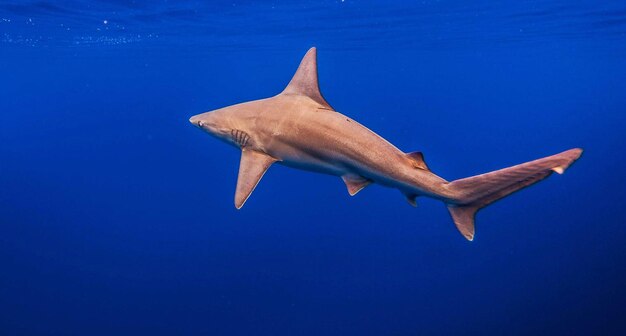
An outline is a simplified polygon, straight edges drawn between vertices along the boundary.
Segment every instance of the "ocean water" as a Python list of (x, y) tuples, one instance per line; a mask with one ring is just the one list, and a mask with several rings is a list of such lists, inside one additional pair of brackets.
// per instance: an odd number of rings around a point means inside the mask
[[(0, 1), (0, 335), (626, 335), (626, 211), (626, 7), (623, 1), (143, 1)], [(478, 213), (476, 239), (468, 243), (457, 231), (442, 203), (421, 197), (418, 209), (409, 206), (398, 191), (373, 185), (351, 198), (339, 178), (272, 166), (242, 210), (232, 206), (240, 152), (199, 131), (187, 121), (191, 115), (243, 101), (272, 96), (284, 89), (308, 47), (317, 46), (320, 88), (332, 107), (372, 129), (404, 151), (422, 151), (432, 171), (451, 181), (579, 147), (585, 148), (584, 156), (562, 176), (557, 175), (492, 205)]]

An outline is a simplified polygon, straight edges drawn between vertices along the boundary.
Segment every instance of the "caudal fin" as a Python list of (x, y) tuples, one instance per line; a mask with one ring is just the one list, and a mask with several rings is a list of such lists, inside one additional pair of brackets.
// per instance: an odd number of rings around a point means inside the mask
[(456, 196), (454, 201), (448, 204), (448, 208), (457, 228), (466, 239), (473, 240), (474, 234), (474, 218), (477, 211), (486, 206), (512, 193), (542, 180), (555, 172), (561, 174), (576, 160), (582, 155), (582, 149), (576, 148), (558, 154), (499, 170), (454, 181), (449, 184), (450, 189)]

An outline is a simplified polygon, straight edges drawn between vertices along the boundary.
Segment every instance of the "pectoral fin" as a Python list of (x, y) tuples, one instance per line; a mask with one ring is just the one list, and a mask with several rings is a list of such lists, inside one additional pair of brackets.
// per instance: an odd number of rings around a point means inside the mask
[(240, 209), (246, 201), (266, 171), (277, 159), (274, 158), (264, 153), (245, 149), (245, 147), (242, 151), (235, 197), (235, 208)]
[(371, 184), (371, 181), (363, 177), (354, 175), (343, 175), (342, 178), (346, 185), (350, 196), (353, 196), (361, 190), (370, 184)]

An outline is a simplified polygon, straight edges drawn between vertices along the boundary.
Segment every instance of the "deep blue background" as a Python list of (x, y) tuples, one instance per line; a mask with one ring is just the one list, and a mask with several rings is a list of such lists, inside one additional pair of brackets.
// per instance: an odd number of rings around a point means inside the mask
[[(582, 335), (626, 333), (626, 216), (623, 208), (626, 197), (626, 5), (617, 1), (509, 2), (382, 2), (345, 0), (292, 3), (268, 2), (56, 2), (0, 1), (0, 335), (325, 335), (508, 334)], [(273, 166), (242, 210), (234, 210), (233, 199), (239, 153), (188, 124), (191, 115), (230, 104), (275, 95), (286, 85), (307, 48), (317, 45), (320, 83), (327, 100), (339, 111), (361, 122), (405, 151), (422, 150), (432, 171), (449, 180), (489, 171), (577, 147), (586, 149), (582, 159), (562, 176), (556, 176), (493, 205), (478, 214), (476, 241), (468, 243), (458, 234), (443, 204), (422, 198), (418, 210), (408, 206), (399, 192), (373, 185), (351, 199), (340, 179)]]

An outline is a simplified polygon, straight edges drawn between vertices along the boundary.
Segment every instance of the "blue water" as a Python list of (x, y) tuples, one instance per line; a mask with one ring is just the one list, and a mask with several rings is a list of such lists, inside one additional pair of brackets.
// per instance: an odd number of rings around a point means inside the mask
[[(301, 1), (5, 1), (0, 1), (0, 335), (625, 335), (626, 293), (626, 172), (626, 4), (622, 1)], [(449, 180), (485, 172), (583, 146), (585, 155), (562, 176), (555, 175), (478, 213), (475, 241), (465, 242), (440, 202), (424, 198), (412, 209), (398, 192), (375, 185), (350, 198), (341, 180), (273, 165), (241, 211), (232, 206), (240, 152), (192, 127), (187, 118), (203, 111), (276, 94), (287, 84), (305, 51), (317, 46), (321, 90), (334, 108), (364, 124), (405, 151), (421, 150), (433, 172)]]

